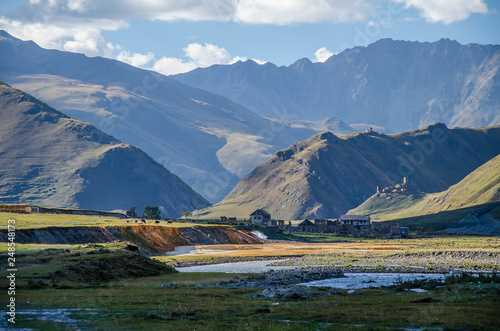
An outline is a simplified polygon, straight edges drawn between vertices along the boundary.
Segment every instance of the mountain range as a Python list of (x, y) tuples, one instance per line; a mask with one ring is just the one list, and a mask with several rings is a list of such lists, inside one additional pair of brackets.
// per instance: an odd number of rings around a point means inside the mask
[(338, 137), (329, 132), (321, 133), (278, 152), (270, 159), (256, 168), (240, 182), (230, 194), (218, 204), (197, 212), (196, 216), (209, 218), (223, 216), (249, 217), (250, 213), (259, 208), (264, 208), (276, 219), (330, 218), (337, 217), (358, 206), (375, 193), (377, 186), (390, 186), (402, 181), (405, 176), (410, 178), (412, 187), (421, 192), (431, 193), (445, 190), (462, 179), (476, 168), (500, 153), (500, 126), (485, 127), (476, 129), (460, 128), (449, 129), (441, 122), (421, 129), (389, 135), (375, 132), (353, 133)]
[(136, 146), (178, 176), (199, 193), (212, 202), (220, 201), (238, 182), (240, 178), (249, 173), (254, 167), (268, 159), (274, 152), (293, 143), (308, 138), (317, 131), (306, 127), (291, 127), (287, 124), (268, 120), (223, 97), (185, 85), (175, 80), (151, 71), (140, 69), (118, 61), (99, 57), (90, 58), (84, 55), (41, 48), (32, 41), (22, 41), (10, 35), (4, 31), (0, 31), (0, 79), (20, 89), (49, 104), (65, 114), (93, 124), (99, 129), (123, 142)]
[[(382, 39), (366, 47), (356, 47), (335, 55), (322, 64), (303, 59), (287, 67), (278, 67), (270, 63), (262, 65), (249, 61), (222, 66), (217, 65), (170, 77), (131, 66), (115, 60), (41, 48), (33, 42), (20, 40), (0, 30), (0, 78), (70, 116), (91, 124), (99, 133), (92, 143), (119, 146), (136, 146), (152, 157), (148, 161), (181, 177), (169, 182), (184, 181), (200, 194), (203, 199), (182, 183), (178, 184), (193, 203), (179, 202), (177, 206), (185, 211), (207, 206), (208, 201), (218, 204), (195, 213), (202, 217), (234, 216), (246, 217), (257, 208), (265, 208), (276, 218), (285, 219), (335, 217), (356, 207), (375, 193), (376, 186), (392, 185), (408, 175), (416, 190), (424, 194), (444, 191), (500, 152), (499, 124), (500, 92), (499, 83), (500, 45), (464, 45), (445, 39), (432, 43), (407, 42)], [(64, 206), (63, 196), (49, 191), (35, 191), (44, 184), (36, 172), (27, 171), (23, 178), (33, 178), (34, 188), (16, 187), (14, 179), (5, 188), (6, 201), (27, 200), (30, 195), (42, 199), (45, 193), (49, 204)], [(66, 206), (84, 206), (91, 201), (79, 197), (109, 176), (121, 182), (120, 174), (92, 175), (82, 185), (72, 173), (76, 168), (67, 164), (69, 172), (62, 171), (68, 181)], [(167, 194), (160, 197), (165, 210), (179, 211), (165, 201), (173, 198)], [(135, 175), (142, 166), (121, 169), (112, 163), (123, 175), (128, 171)], [(28, 126), (19, 125), (20, 141), (30, 132)], [(111, 196), (100, 198), (96, 194), (105, 190), (99, 186), (94, 195), (99, 202), (112, 201)], [(63, 193), (63, 179), (48, 185)], [(475, 129), (457, 128), (448, 130), (448, 126), (482, 127)], [(8, 148), (18, 147), (10, 140)], [(18, 178), (12, 171), (8, 178)], [(117, 208), (112, 205), (98, 209)], [(109, 151), (123, 151), (114, 147)]]
[(444, 39), (431, 43), (412, 42), (383, 39), (364, 47), (355, 47), (332, 56), (324, 62), (313, 63), (307, 58), (301, 59), (289, 66), (277, 66), (271, 63), (260, 65), (250, 60), (229, 65), (215, 65), (172, 76), (183, 83), (224, 96), (265, 117), (281, 120), (308, 120), (317, 121), (329, 116), (336, 117), (349, 124), (359, 124), (376, 125), (387, 129), (385, 133), (413, 130), (441, 121), (450, 127), (476, 127), (500, 124), (500, 45), (459, 44), (455, 41)]
[(136, 206), (139, 214), (146, 205), (159, 205), (162, 217), (179, 217), (183, 211), (206, 207), (209, 203), (180, 179), (136, 147), (123, 143), (87, 123), (67, 116), (29, 95), (1, 82), (0, 87), (0, 203), (26, 203), (51, 207), (66, 207), (101, 210), (124, 210)]

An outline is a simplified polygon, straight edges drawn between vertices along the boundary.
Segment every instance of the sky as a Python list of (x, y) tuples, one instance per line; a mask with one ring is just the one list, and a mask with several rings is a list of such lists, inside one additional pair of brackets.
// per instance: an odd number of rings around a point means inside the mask
[(0, 0), (0, 28), (21, 40), (32, 40), (42, 47), (116, 59), (138, 67), (154, 70), (166, 75), (180, 73), (215, 64), (229, 64), (250, 59), (260, 63), (271, 62), (279, 66), (293, 64), (297, 59), (308, 58), (314, 62), (324, 62), (327, 58), (348, 48), (368, 45), (382, 38), (426, 42), (433, 42), (445, 37), (462, 43), (500, 44), (500, 1), (494, 0), (213, 0)]

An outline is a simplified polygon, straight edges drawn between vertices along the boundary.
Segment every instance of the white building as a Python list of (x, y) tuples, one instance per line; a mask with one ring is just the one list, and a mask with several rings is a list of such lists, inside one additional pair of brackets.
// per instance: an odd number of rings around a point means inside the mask
[(341, 215), (340, 218), (340, 224), (350, 225), (357, 226), (370, 226), (370, 216), (358, 215)]

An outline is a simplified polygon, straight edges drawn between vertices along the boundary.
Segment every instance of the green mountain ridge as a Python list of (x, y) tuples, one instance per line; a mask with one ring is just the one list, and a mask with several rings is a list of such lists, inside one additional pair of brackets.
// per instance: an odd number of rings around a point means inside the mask
[(315, 135), (309, 139), (292, 145), (288, 148), (277, 152), (272, 158), (260, 165), (240, 182), (232, 192), (220, 203), (195, 213), (196, 217), (207, 217), (232, 216), (247, 218), (256, 208), (265, 208), (275, 219), (328, 218), (337, 217), (358, 206), (375, 193), (377, 185), (388, 186), (401, 181), (403, 176), (410, 176), (415, 190), (431, 193), (445, 190), (462, 179), (480, 165), (500, 153), (500, 126), (486, 127), (474, 129), (457, 128), (449, 129), (443, 124), (438, 123), (422, 129), (389, 135), (373, 132), (347, 134), (339, 137), (327, 132)]
[(5, 84), (0, 84), (0, 203), (27, 203), (50, 207), (63, 207), (104, 210), (125, 210), (135, 205), (140, 212), (145, 205), (159, 205), (163, 217), (178, 216), (184, 211), (209, 206), (208, 202), (178, 178), (137, 148), (119, 141), (87, 123), (67, 116), (29, 95)]
[(459, 209), (474, 206), (500, 202), (500, 155), (498, 155), (479, 167), (468, 175), (458, 183), (443, 192), (429, 194), (419, 193), (407, 194), (394, 192), (384, 193), (377, 193), (372, 196), (355, 209), (348, 212), (351, 214), (357, 214), (370, 215), (374, 218), (385, 219), (393, 219), (418, 216)]

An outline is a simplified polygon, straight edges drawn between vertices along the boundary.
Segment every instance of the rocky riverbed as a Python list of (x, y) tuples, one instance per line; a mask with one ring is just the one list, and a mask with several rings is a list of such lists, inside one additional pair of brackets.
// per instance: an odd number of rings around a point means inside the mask
[[(240, 287), (263, 288), (261, 292), (251, 295), (255, 299), (274, 299), (280, 301), (300, 301), (323, 296), (351, 294), (356, 290), (368, 288), (394, 285), (398, 282), (414, 281), (443, 280), (446, 275), (433, 273), (424, 274), (419, 273), (344, 273), (341, 268), (332, 266), (318, 266), (314, 267), (301, 267), (285, 270), (271, 270), (266, 272), (255, 274), (251, 274), (247, 277), (227, 282), (199, 284), (198, 287), (226, 287), (233, 288)], [(342, 292), (338, 290), (348, 290)]]
[(429, 272), (444, 273), (457, 270), (464, 271), (477, 271), (481, 270), (494, 271), (500, 271), (500, 253), (492, 251), (465, 251), (452, 250), (448, 251), (433, 251), (411, 252), (401, 253), (388, 255), (374, 254), (365, 254), (361, 256), (338, 254), (307, 256), (276, 262), (271, 265), (276, 266), (325, 265), (335, 265), (343, 268), (344, 272)]
[(258, 287), (281, 286), (308, 282), (318, 280), (344, 277), (342, 270), (340, 268), (332, 266), (318, 266), (316, 267), (303, 267), (285, 270), (270, 270), (266, 272), (254, 274), (249, 274), (249, 276), (241, 280), (221, 283), (206, 284), (202, 284), (198, 286), (211, 286), (234, 287)]
[(352, 254), (336, 254), (301, 256), (258, 256), (236, 257), (223, 257), (178, 261), (171, 264), (177, 267), (187, 267), (240, 262), (265, 261), (272, 261), (271, 266), (279, 267), (284, 266), (305, 266), (328, 265), (340, 267), (346, 272), (435, 272), (444, 273), (457, 270), (468, 271), (486, 270), (491, 271), (500, 271), (500, 253), (491, 251), (434, 251), (412, 252), (384, 255), (377, 252), (372, 254), (366, 252), (359, 256)]
[(272, 270), (265, 272), (256, 274), (252, 274), (248, 277), (240, 280), (228, 282), (204, 284), (197, 285), (201, 287), (244, 287), (265, 288), (260, 292), (251, 296), (255, 299), (273, 299), (281, 301), (301, 301), (321, 296), (334, 295), (341, 295), (341, 293), (333, 288), (325, 288), (320, 291), (310, 287), (297, 284), (317, 280), (330, 279), (344, 277), (342, 269), (330, 266), (324, 266), (322, 267), (306, 267), (284, 270)]

